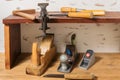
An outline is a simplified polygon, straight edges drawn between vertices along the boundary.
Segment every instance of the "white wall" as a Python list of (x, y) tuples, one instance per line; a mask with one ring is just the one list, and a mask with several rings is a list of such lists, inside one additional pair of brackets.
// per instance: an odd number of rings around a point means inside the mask
[[(47, 24), (52, 28), (47, 32), (54, 32), (55, 36), (55, 43), (58, 49), (58, 52), (62, 52), (64, 51), (65, 41), (64, 39), (68, 33), (72, 32), (76, 33), (77, 37), (76, 41), (77, 45), (77, 48), (79, 52), (84, 52), (88, 49), (92, 49), (97, 52), (120, 52), (120, 24), (113, 23), (107, 24), (98, 23), (100, 24), (95, 23), (93, 24), (75, 24), (77, 23), (72, 24), (64, 23), (66, 24), (62, 24), (54, 23), (56, 24), (50, 23), (52, 24)], [(48, 3), (49, 1), (49, 5), (47, 8), (48, 11), (59, 11), (62, 6), (76, 7), (84, 9), (104, 9), (107, 11), (120, 11), (119, 6), (120, 8), (120, 0), (47, 0)], [(4, 0), (1, 0), (0, 3), (0, 52), (4, 52), (4, 29), (2, 21), (2, 19), (11, 14), (12, 10), (18, 9), (28, 9), (33, 8), (39, 11), (39, 7), (36, 5), (41, 2), (47, 2), (44, 0), (12, 0), (8, 1)], [(22, 32), (21, 39), (22, 45), (22, 52), (31, 52), (31, 46), (33, 41), (36, 41), (35, 36), (41, 34), (41, 30), (40, 32), (38, 29), (40, 26), (40, 24), (22, 24), (21, 28)], [(62, 34), (61, 32), (62, 30)], [(25, 31), (26, 30), (28, 31)]]

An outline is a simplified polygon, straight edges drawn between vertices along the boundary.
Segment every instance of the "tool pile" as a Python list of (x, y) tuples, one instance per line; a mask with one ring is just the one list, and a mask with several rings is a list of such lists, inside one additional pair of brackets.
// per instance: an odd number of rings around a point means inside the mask
[[(105, 10), (92, 10), (82, 9), (67, 7), (61, 7), (60, 11), (62, 12), (52, 13), (48, 13), (48, 16), (66, 16), (76, 18), (94, 18), (94, 16), (105, 16)], [(35, 20), (36, 18), (36, 16), (31, 14), (35, 14), (35, 9), (30, 9), (28, 10), (15, 10), (13, 11), (13, 15), (16, 15), (24, 17), (31, 20)]]
[[(42, 39), (42, 40), (38, 42), (34, 42), (32, 48), (31, 64), (28, 65), (26, 69), (26, 73), (28, 74), (37, 75), (42, 75), (46, 70), (49, 66), (49, 65), (52, 61), (56, 54), (56, 49), (53, 43), (54, 39), (54, 34), (50, 33), (47, 33), (46, 30), (49, 29), (47, 25), (48, 19), (49, 21), (49, 16), (66, 16), (70, 17), (87, 18), (94, 18), (94, 16), (103, 16), (105, 15), (105, 11), (103, 10), (88, 10), (75, 8), (67, 7), (63, 7), (61, 8), (61, 12), (58, 13), (60, 14), (48, 14), (46, 8), (48, 5), (48, 3), (40, 3), (37, 5), (41, 7), (40, 15), (39, 18), (36, 18), (35, 11), (35, 9), (23, 10), (15, 10), (13, 11), (13, 15), (17, 16), (21, 16), (28, 19), (32, 20), (36, 20), (36, 19), (41, 21), (42, 26), (41, 30), (43, 31), (44, 35), (42, 35)], [(66, 74), (52, 74), (44, 75), (44, 77), (48, 77), (65, 78), (67, 80), (72, 79), (76, 80), (77, 79), (83, 79), (92, 80), (95, 76), (87, 72), (83, 73), (70, 73), (73, 68), (75, 62), (77, 58), (77, 51), (74, 42), (76, 36), (74, 33), (71, 37), (71, 44), (66, 44), (66, 48), (64, 53), (60, 56), (60, 63), (57, 69), (58, 72), (62, 72)], [(95, 57), (94, 52), (93, 50), (87, 50), (80, 62), (79, 65), (80, 68), (88, 69), (89, 68), (93, 65), (95, 61)], [(40, 38), (41, 36), (40, 36), (36, 38)]]
[(62, 13), (68, 13), (66, 14), (68, 17), (72, 17), (83, 18), (94, 18), (94, 16), (104, 16), (105, 15), (105, 11), (103, 10), (91, 10), (81, 9), (68, 7), (62, 7), (61, 10)]

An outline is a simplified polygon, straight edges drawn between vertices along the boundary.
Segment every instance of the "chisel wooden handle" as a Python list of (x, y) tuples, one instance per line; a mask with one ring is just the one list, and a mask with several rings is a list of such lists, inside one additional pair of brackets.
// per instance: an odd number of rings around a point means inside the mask
[(76, 73), (66, 73), (68, 74), (64, 74), (64, 78), (68, 80), (70, 79), (70, 80), (74, 79), (75, 80), (79, 79), (84, 80), (82, 79), (89, 80), (93, 80), (95, 76), (87, 73), (80, 73), (82, 74)]
[(68, 15), (69, 17), (73, 17), (84, 18), (93, 18), (93, 14), (90, 12), (69, 12)]
[(62, 7), (61, 10), (61, 12), (92, 12), (94, 16), (101, 16), (105, 15), (105, 10), (88, 10), (75, 8), (67, 7)]
[(31, 60), (32, 64), (38, 66), (40, 63), (40, 55), (37, 51), (38, 43), (36, 42), (35, 41), (32, 45), (32, 53)]
[(77, 10), (77, 8), (66, 7), (62, 7), (61, 10), (61, 12), (76, 12)]
[(104, 16), (105, 15), (105, 11), (103, 10), (83, 10), (80, 12), (92, 12), (94, 16)]

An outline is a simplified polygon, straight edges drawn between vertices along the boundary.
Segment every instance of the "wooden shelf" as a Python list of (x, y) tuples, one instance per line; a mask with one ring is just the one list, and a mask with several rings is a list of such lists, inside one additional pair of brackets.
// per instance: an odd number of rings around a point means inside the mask
[[(119, 23), (120, 21), (120, 12), (106, 12), (105, 16), (96, 16), (92, 19), (78, 18), (72, 18), (65, 16), (49, 16), (49, 20), (50, 18), (49, 23), (114, 23), (112, 22), (117, 23)], [(6, 24), (10, 24), (25, 23), (34, 23), (36, 22), (22, 17), (10, 15), (11, 16), (9, 16), (4, 19), (3, 18), (3, 23)], [(37, 14), (32, 14), (38, 16), (39, 16), (39, 13), (35, 13)]]

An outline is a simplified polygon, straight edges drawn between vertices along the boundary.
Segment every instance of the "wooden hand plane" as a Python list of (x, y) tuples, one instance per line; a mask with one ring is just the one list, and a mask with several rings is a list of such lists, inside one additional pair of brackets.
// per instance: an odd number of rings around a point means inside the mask
[(51, 62), (53, 58), (54, 58), (56, 53), (56, 49), (53, 43), (53, 40), (54, 36), (50, 34), (48, 36), (48, 34), (44, 37), (43, 37), (42, 41), (38, 42), (34, 42), (32, 46), (32, 53), (31, 60), (31, 64), (28, 65), (26, 69), (26, 72), (27, 74), (36, 75), (38, 76), (43, 74), (48, 67), (48, 66)]

